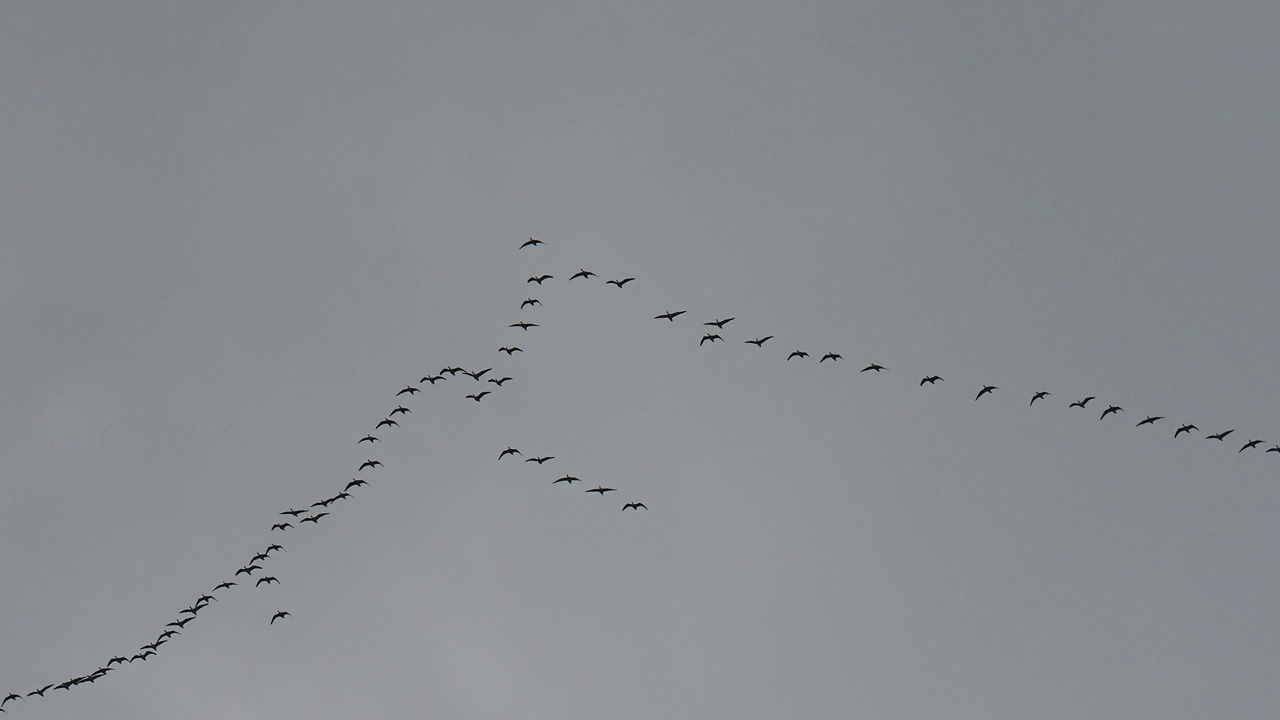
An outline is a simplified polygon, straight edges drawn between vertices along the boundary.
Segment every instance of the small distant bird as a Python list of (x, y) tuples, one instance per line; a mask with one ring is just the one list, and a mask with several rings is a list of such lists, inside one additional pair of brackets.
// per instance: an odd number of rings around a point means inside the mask
[(276, 544), (272, 544), (267, 547), (266, 550), (268, 552), (280, 551), (284, 551), (283, 546)]
[(1268, 453), (1275, 452), (1280, 453), (1280, 444), (1276, 444), (1271, 448), (1268, 449), (1264, 452)]
[[(403, 406), (398, 406), (390, 412), (388, 416), (393, 416), (397, 414), (407, 414), (411, 413), (411, 410)], [(394, 422), (391, 424), (395, 424)]]
[(270, 584), (272, 583), (279, 584), (278, 579), (273, 576), (266, 576), (259, 578), (255, 584), (255, 587), (264, 583)]
[[(14, 693), (10, 693), (10, 694), (4, 697), (0, 702), (0, 707), (3, 707), (4, 704), (11, 700), (18, 699), (22, 699), (22, 696)], [(122, 663), (125, 658), (119, 658)]]
[(306, 512), (306, 510), (289, 509), (278, 514), (283, 515), (290, 515), (296, 517)]
[(993, 393), (992, 392), (999, 387), (994, 386), (984, 386), (980, 391), (975, 398), (975, 401), (981, 398), (985, 394)]
[(1123, 411), (1123, 407), (1111, 405), (1100, 415), (1100, 419), (1105, 418), (1109, 414)]
[(499, 460), (508, 455), (523, 455), (517, 448), (509, 447), (500, 453)]
[(764, 343), (775, 336), (769, 335), (771, 336), (766, 336), (752, 340), (748, 340), (744, 341), (744, 344), (753, 344), (758, 347), (762, 347)]
[(398, 396), (407, 393), (411, 395), (415, 395), (416, 393), (421, 392), (419, 388), (409, 385), (395, 394)]
[(258, 565), (254, 564), (250, 564), (239, 569), (234, 573), (235, 577), (241, 574), (246, 574), (251, 576), (254, 571), (262, 569), (262, 567)]
[(36, 696), (43, 697), (46, 691), (54, 686), (52, 683), (43, 687), (28, 693), (27, 697)]
[(356, 443), (359, 444), (365, 442), (369, 442), (371, 443), (376, 442), (380, 442), (380, 439), (375, 436), (367, 435), (361, 439)]
[(878, 373), (886, 368), (883, 366), (873, 363), (872, 364), (862, 369), (860, 372), (865, 372), (874, 370)]
[(580, 478), (566, 474), (566, 475), (552, 482), (552, 484), (556, 484), (561, 482), (565, 482), (571, 485), (574, 482), (579, 482)]
[(647, 506), (641, 502), (631, 502), (624, 505), (622, 509), (624, 511), (628, 509), (638, 509), (642, 508), (648, 510)]
[(700, 346), (709, 341), (713, 343), (718, 340), (722, 340), (721, 336), (717, 334), (707, 333), (701, 340), (699, 344)]
[(1242, 452), (1247, 449), (1253, 448), (1260, 444), (1263, 440), (1256, 440), (1250, 439), (1238, 452), (1238, 453)]
[(166, 624), (166, 627), (173, 627), (184, 628), (186, 624), (195, 618), (191, 617), (180, 619)]
[(379, 467), (383, 465), (378, 461), (368, 459), (358, 467), (358, 472), (366, 468), (370, 468)]
[(539, 327), (539, 324), (535, 323), (526, 322), (522, 321), (509, 325), (509, 327), (517, 327), (527, 332), (530, 327)]
[(797, 350), (790, 353), (787, 359), (788, 361), (796, 357), (804, 358), (808, 358), (809, 354), (804, 351)]
[(535, 462), (541, 465), (550, 460), (556, 456), (541, 456), (539, 457), (532, 457), (525, 459), (525, 462)]
[(1090, 396), (1079, 401), (1071, 403), (1068, 407), (1076, 407), (1085, 408), (1089, 402), (1093, 400), (1097, 396)]
[(541, 245), (546, 244), (542, 241), (534, 238), (530, 238), (529, 240), (521, 244), (520, 249), (527, 247)]
[(166, 630), (158, 635), (158, 640), (166, 641), (170, 638), (177, 635), (182, 634), (176, 630)]
[[(133, 656), (130, 660), (131, 663), (136, 660), (146, 661), (150, 657), (156, 654), (154, 650), (148, 650)], [(57, 687), (61, 687), (68, 684), (64, 682), (64, 684)]]
[(393, 420), (388, 417), (378, 423), (375, 427), (376, 430), (384, 426), (398, 427), (398, 422)]
[(589, 493), (594, 492), (599, 494), (603, 496), (606, 492), (617, 491), (613, 488), (607, 488), (600, 486), (596, 488), (591, 489), (584, 491)]
[(438, 381), (444, 379), (442, 375), (429, 375), (421, 378), (419, 382), (427, 382), (433, 385)]
[(466, 395), (466, 398), (475, 400), (476, 402), (480, 402), (483, 397), (492, 393), (486, 390), (476, 394), (472, 394)]
[(271, 531), (279, 530), (284, 531), (293, 527), (291, 523), (286, 522), (282, 523), (277, 523), (272, 525)]
[(597, 275), (592, 272), (585, 269), (580, 269), (580, 271), (574, 274), (570, 277), (570, 281), (579, 277), (589, 278)]
[(673, 311), (658, 315), (653, 318), (655, 319), (666, 319), (673, 322), (675, 318), (687, 312), (688, 311)]
[(1148, 416), (1147, 418), (1139, 422), (1135, 427), (1140, 427), (1144, 425), (1153, 424), (1157, 421), (1163, 419), (1163, 416)]
[(461, 372), (464, 372), (463, 368), (454, 366), (452, 367), (448, 367), (442, 368), (441, 373), (442, 375), (447, 373), (452, 377)]
[(474, 372), (465, 371), (462, 373), (474, 379), (474, 380), (479, 381), (482, 376), (486, 374), (492, 370), (492, 368), (487, 368), (482, 370)]
[(834, 362), (842, 359), (842, 355), (837, 353), (827, 353), (820, 358), (820, 363), (825, 361), (829, 359)]
[(505, 376), (501, 378), (491, 378), (486, 382), (492, 383), (500, 387), (506, 382), (512, 380), (513, 378), (509, 376)]
[(237, 585), (237, 583), (229, 581), (225, 581), (215, 586), (214, 590), (224, 589), (228, 589)]
[(354, 479), (345, 485), (344, 491), (356, 487), (367, 486), (368, 482), (364, 480), (360, 479)]
[(332, 497), (327, 499), (321, 500), (316, 502), (311, 505), (312, 508), (317, 507), (328, 507), (334, 500)]
[(717, 319), (713, 321), (704, 323), (704, 325), (709, 326), (714, 326), (718, 329), (722, 329), (727, 324), (736, 318), (734, 317), (723, 319)]
[(516, 352), (523, 352), (522, 348), (515, 346), (506, 346), (499, 348), (499, 352), (504, 352), (510, 356), (511, 356)]
[(540, 285), (546, 280), (553, 279), (554, 276), (547, 274), (531, 277), (525, 282), (530, 283), (536, 283)]
[(921, 387), (927, 383), (931, 385), (935, 384), (939, 381), (944, 381), (944, 379), (936, 375), (928, 376), (922, 378), (920, 382)]
[(290, 613), (286, 611), (278, 611), (272, 616), (269, 624), (273, 624), (278, 619), (282, 619), (286, 617), (291, 617)]
[[(116, 656), (109, 659), (108, 666), (118, 663), (123, 664), (128, 662), (127, 658), (120, 656)], [(5, 698), (6, 702), (9, 698)], [(1, 706), (4, 703), (0, 703)]]
[(1189, 433), (1190, 431), (1199, 429), (1198, 427), (1192, 424), (1186, 424), (1179, 427), (1175, 432), (1174, 437), (1177, 438), (1181, 434), (1185, 432)]
[(520, 304), (520, 309), (523, 309), (528, 306), (542, 306), (541, 302), (535, 298), (528, 298)]
[(1226, 436), (1234, 432), (1234, 429), (1232, 429), (1216, 434), (1207, 435), (1204, 439), (1215, 439), (1220, 441), (1224, 440)]
[(1047, 391), (1040, 391), (1035, 393), (1029, 404), (1029, 405), (1033, 405), (1035, 401), (1051, 395), (1051, 393)]
[(622, 288), (625, 284), (634, 280), (634, 277), (629, 277), (619, 280), (609, 280), (605, 282), (608, 284), (615, 284), (618, 288)]
[(311, 522), (315, 524), (318, 524), (319, 519), (330, 514), (327, 512), (320, 512), (305, 518), (300, 522)]

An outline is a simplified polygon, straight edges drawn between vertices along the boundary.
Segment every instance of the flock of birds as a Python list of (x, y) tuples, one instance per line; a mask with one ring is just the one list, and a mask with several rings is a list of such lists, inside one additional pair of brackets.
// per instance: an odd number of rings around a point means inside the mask
[[(281, 584), (277, 577), (264, 572), (274, 554), (285, 550), (281, 544), (271, 543), (207, 592), (201, 594), (187, 607), (180, 610), (152, 640), (127, 653), (110, 656), (93, 671), (21, 693), (11, 692), (0, 699), (0, 713), (8, 712), (6, 706), (13, 702), (44, 698), (48, 693), (90, 685), (120, 667), (146, 661), (162, 652), (162, 646), (179, 636), (210, 604), (218, 601), (217, 594), (243, 585), (255, 588)], [(317, 500), (302, 508), (292, 508), (279, 512), (280, 520), (270, 526), (271, 533), (286, 533), (308, 523), (316, 525), (360, 489), (371, 486), (368, 480), (355, 476), (334, 494)], [(494, 369), (490, 367), (472, 370), (452, 365), (421, 377), (417, 385), (409, 384), (394, 394), (396, 398), (417, 396), (426, 384), (433, 385), (460, 375), (494, 387), (463, 395), (478, 403), (515, 379), (509, 375), (487, 377)], [(383, 439), (371, 433), (399, 427), (396, 417), (412, 413), (411, 409), (399, 403), (356, 442), (356, 446), (379, 444)], [(728, 316), (701, 323), (716, 331), (704, 331), (697, 346), (726, 342), (721, 333), (737, 318)], [(541, 466), (556, 459), (553, 455), (524, 455), (520, 449), (508, 446), (497, 454), (498, 460), (518, 459)], [(1172, 435), (1174, 439), (1200, 431), (1194, 423), (1178, 424)], [(809, 351), (793, 348), (784, 361), (813, 361)], [(660, 313), (652, 317), (674, 323), (687, 313), (686, 309)], [(357, 474), (383, 467), (380, 461), (370, 458), (357, 465)], [(1100, 412), (1100, 421), (1126, 411), (1122, 406), (1109, 404)], [(843, 356), (836, 351), (820, 354), (817, 364), (842, 362)], [(973, 399), (977, 402), (1001, 389), (995, 385), (982, 385)], [(292, 617), (288, 610), (279, 609), (265, 621), (269, 626)], [(1227, 429), (1204, 435), (1205, 439), (1225, 442), (1235, 429)], [(761, 349), (776, 336), (766, 335), (741, 341)], [(550, 274), (531, 275), (525, 283), (541, 286), (556, 277)], [(1096, 397), (1091, 395), (1069, 403), (1068, 407), (1087, 410)], [(552, 485), (580, 483), (582, 479), (567, 473), (551, 481)], [(1167, 418), (1150, 414), (1137, 423), (1136, 427), (1153, 426)], [(621, 505), (621, 510), (649, 510), (643, 501), (630, 500)], [(605, 281), (621, 290), (637, 279), (633, 276)], [(584, 267), (569, 277), (569, 281), (599, 277)], [(525, 350), (515, 345), (504, 345), (497, 350), (510, 358)], [(605, 496), (619, 489), (598, 485), (583, 492)], [(1053, 396), (1047, 389), (1032, 393), (1029, 406)], [(541, 324), (522, 320), (508, 325), (526, 332)], [(946, 381), (937, 374), (921, 377), (919, 387)], [(1236, 453), (1260, 447), (1265, 441), (1249, 438)], [(889, 371), (887, 367), (873, 362), (860, 369), (860, 373)], [(538, 298), (529, 297), (520, 304), (520, 309), (543, 306)], [(518, 246), (520, 250), (544, 245), (544, 241), (532, 238)], [(1263, 452), (1280, 454), (1280, 444), (1275, 444)]]

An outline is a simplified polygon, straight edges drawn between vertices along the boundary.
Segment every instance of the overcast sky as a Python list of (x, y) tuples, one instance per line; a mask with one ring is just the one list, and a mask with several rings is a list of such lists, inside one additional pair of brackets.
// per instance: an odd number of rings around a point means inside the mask
[[(11, 718), (213, 718), (1268, 718), (1280, 704), (1280, 631), (1275, 620), (1280, 487), (1280, 335), (1280, 133), (1280, 6), (1269, 2), (1006, 3), (997, 1), (732, 3), (205, 3), (157, 2), (8, 2), (0, 12), (0, 541), (0, 696), (82, 676), (152, 640), (185, 609), (273, 541), (286, 547), (265, 563), (278, 586), (238, 579), (152, 658), (118, 667), (97, 682), (5, 704)], [(271, 532), (282, 511), (333, 496), (356, 476), (369, 481), (316, 524)], [(451, 364), (491, 374), (443, 380), (414, 397), (394, 393)], [(401, 402), (411, 410), (373, 446), (355, 443)], [(730, 317), (721, 342), (698, 346), (708, 321)]]

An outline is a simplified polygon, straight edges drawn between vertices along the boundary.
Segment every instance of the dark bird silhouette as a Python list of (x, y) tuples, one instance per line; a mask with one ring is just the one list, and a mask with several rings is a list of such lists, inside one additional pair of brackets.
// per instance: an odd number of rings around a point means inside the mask
[(599, 494), (603, 496), (606, 492), (617, 491), (613, 488), (607, 488), (600, 486), (596, 488), (591, 489), (584, 491), (589, 493), (594, 492)]
[(474, 372), (464, 371), (463, 375), (464, 374), (472, 378), (478, 382), (482, 376), (486, 374), (492, 370), (492, 367), (478, 371)]
[(1263, 440), (1255, 440), (1251, 439), (1245, 444), (1241, 448), (1238, 453), (1242, 452), (1247, 449), (1253, 448), (1260, 444)]
[(546, 280), (553, 279), (554, 276), (547, 274), (531, 277), (525, 282), (530, 283), (536, 283), (540, 285)]
[(570, 484), (580, 481), (580, 478), (566, 474), (566, 475), (552, 482), (552, 484), (556, 484), (562, 482)]
[(975, 398), (975, 401), (981, 398), (985, 394), (993, 393), (992, 392), (999, 387), (994, 386), (984, 386), (979, 392)]
[(887, 368), (874, 363), (862, 369), (860, 372), (865, 372), (873, 370), (878, 373)]
[(407, 393), (412, 396), (422, 391), (418, 388), (410, 385), (395, 394), (398, 396)]
[(944, 381), (944, 379), (936, 375), (928, 376), (922, 378), (920, 382), (921, 387), (927, 383), (931, 385), (936, 384), (937, 381)]
[(791, 352), (787, 359), (788, 361), (796, 357), (804, 358), (808, 358), (809, 354), (804, 351), (797, 350), (792, 352)]
[(762, 347), (764, 343), (773, 338), (774, 336), (771, 335), (758, 338), (752, 340), (748, 340), (744, 341), (744, 344), (753, 344), (758, 347)]
[[(22, 699), (22, 696), (14, 693), (10, 693), (10, 694), (4, 697), (0, 702), (0, 707), (3, 707), (3, 705), (11, 700), (18, 699)], [(124, 659), (119, 658), (123, 663)]]
[(54, 686), (52, 683), (43, 687), (28, 693), (27, 697), (36, 696), (43, 697), (46, 691)]
[(579, 269), (581, 270), (574, 274), (570, 277), (570, 281), (579, 277), (589, 278), (597, 275), (592, 272), (585, 269)]
[(442, 368), (441, 373), (442, 375), (446, 373), (452, 377), (461, 372), (464, 372), (463, 368), (454, 366), (455, 367), (448, 367)]
[(442, 375), (429, 375), (421, 378), (419, 382), (427, 382), (433, 385), (438, 381), (444, 379)]
[(539, 240), (534, 238), (530, 238), (529, 240), (521, 244), (520, 249), (527, 247), (533, 246), (537, 246), (545, 244), (544, 241)]
[(718, 329), (722, 329), (727, 324), (736, 318), (734, 317), (723, 319), (717, 319), (713, 321), (704, 323), (705, 326), (714, 326)]
[(499, 348), (499, 352), (504, 352), (510, 356), (512, 356), (516, 352), (524, 352), (521, 348), (514, 346), (509, 347), (506, 346)]
[(717, 334), (707, 333), (701, 340), (699, 344), (700, 346), (709, 341), (713, 343), (719, 340), (723, 340), (721, 336)]
[(516, 327), (520, 328), (526, 332), (530, 327), (540, 327), (540, 324), (527, 322), (522, 321), (509, 325), (509, 327)]
[(316, 502), (311, 505), (312, 508), (317, 507), (328, 507), (334, 500), (334, 498), (328, 498)]
[(1264, 452), (1268, 453), (1275, 452), (1280, 453), (1280, 444), (1276, 444), (1271, 448), (1268, 449)]
[(272, 583), (279, 584), (278, 579), (273, 576), (265, 576), (258, 579), (256, 583), (255, 582), (255, 587), (264, 583), (270, 584)]
[(542, 305), (537, 298), (528, 298), (520, 304), (520, 309), (523, 309), (528, 306), (540, 306)]
[(278, 514), (282, 515), (288, 515), (296, 517), (306, 512), (306, 510), (289, 509)]
[(827, 353), (820, 358), (820, 363), (825, 361), (829, 359), (834, 362), (842, 359), (842, 355), (835, 353)]
[(1175, 432), (1174, 437), (1177, 438), (1181, 434), (1185, 432), (1189, 433), (1190, 431), (1194, 430), (1198, 430), (1198, 427), (1192, 424), (1186, 424), (1179, 427)]
[(684, 314), (688, 311), (673, 311), (655, 316), (654, 319), (666, 319), (672, 322), (674, 321), (674, 319), (680, 315)]
[(1231, 429), (1217, 434), (1206, 435), (1205, 439), (1215, 439), (1220, 441), (1224, 441), (1225, 437), (1235, 431)]
[(491, 393), (491, 391), (483, 391), (477, 394), (472, 394), (466, 395), (466, 398), (475, 400), (476, 402), (480, 402), (483, 397)]
[(1149, 416), (1138, 423), (1135, 427), (1140, 427), (1144, 425), (1153, 424), (1157, 421), (1163, 419), (1163, 416)]
[(1076, 407), (1085, 408), (1089, 402), (1093, 400), (1097, 396), (1089, 396), (1079, 401), (1071, 403), (1068, 407)]
[(383, 465), (378, 461), (368, 459), (358, 467), (358, 472), (366, 468), (370, 468), (379, 467)]
[(254, 564), (250, 564), (239, 569), (233, 574), (236, 576), (246, 574), (252, 576), (252, 572), (262, 569), (261, 566)]
[(500, 453), (499, 460), (508, 455), (523, 455), (517, 448), (509, 447)]
[(364, 480), (360, 479), (354, 479), (345, 485), (344, 491), (356, 487), (367, 486), (368, 482)]
[(278, 619), (282, 619), (286, 617), (291, 617), (290, 613), (286, 611), (278, 611), (272, 616), (269, 624), (273, 624)]
[(611, 284), (615, 285), (619, 288), (621, 288), (627, 283), (636, 279), (633, 277), (629, 277), (619, 280), (612, 280), (606, 281), (607, 284)]
[(156, 654), (154, 650), (149, 650), (135, 655), (130, 658), (130, 662), (137, 661), (146, 661), (150, 657)]
[[(209, 603), (197, 603), (197, 604), (181, 610), (179, 614), (187, 613), (193, 615), (195, 615)], [(255, 561), (260, 558), (256, 555), (254, 559)], [(265, 560), (267, 556), (259, 556)]]
[(237, 585), (237, 583), (229, 581), (225, 581), (215, 586), (214, 590), (224, 589), (228, 589)]
[(266, 550), (268, 552), (280, 551), (284, 551), (283, 546), (276, 544), (272, 544), (267, 547)]
[(1123, 407), (1111, 405), (1100, 415), (1100, 419), (1105, 418), (1109, 414), (1123, 411)]
[(487, 382), (494, 384), (500, 387), (506, 382), (512, 380), (513, 378), (509, 376), (505, 376), (501, 378), (490, 378)]
[(552, 456), (541, 456), (539, 457), (533, 457), (525, 459), (525, 462), (535, 462), (541, 465), (550, 460), (555, 458)]
[(277, 523), (272, 525), (271, 531), (279, 530), (284, 531), (293, 527), (291, 523), (286, 522), (282, 523)]
[(367, 435), (359, 440), (358, 440), (357, 444), (365, 442), (369, 442), (371, 443), (376, 442), (380, 442), (380, 439), (375, 436)]
[(123, 664), (128, 662), (128, 658), (120, 656), (116, 656), (109, 659), (108, 666), (118, 663)]
[(628, 509), (640, 509), (642, 508), (648, 510), (647, 506), (641, 502), (629, 502), (623, 506), (622, 510), (624, 511)]
[(320, 512), (302, 519), (301, 523), (302, 522), (310, 522), (318, 524), (319, 519), (330, 514), (327, 512)]
[(159, 634), (157, 642), (167, 641), (171, 637), (182, 634), (176, 630), (167, 630)]
[[(411, 410), (403, 406), (398, 406), (388, 414), (389, 417), (398, 414), (407, 414), (411, 413)], [(393, 421), (392, 421), (392, 425), (399, 425)]]
[[(167, 622), (166, 627), (173, 627), (184, 628), (187, 623), (194, 619), (193, 617), (188, 617), (168, 623)], [(156, 642), (158, 643), (153, 644), (153, 647), (157, 645), (162, 643)]]
[(398, 427), (398, 422), (393, 420), (388, 417), (378, 423), (375, 428), (376, 429), (380, 428), (384, 426), (389, 426)]
[(1034, 402), (1038, 400), (1051, 395), (1048, 391), (1040, 391), (1035, 393), (1029, 404), (1030, 405), (1034, 405)]

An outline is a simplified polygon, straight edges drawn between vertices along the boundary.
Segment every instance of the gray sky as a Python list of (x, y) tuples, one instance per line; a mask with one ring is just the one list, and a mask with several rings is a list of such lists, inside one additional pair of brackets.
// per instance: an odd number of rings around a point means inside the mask
[[(156, 655), (88, 685), (6, 704), (11, 717), (904, 718), (1262, 718), (1280, 706), (1280, 635), (1274, 620), (1280, 474), (1280, 397), (1280, 308), (1278, 8), (1272, 3), (1013, 4), (964, 0), (944, 3), (397, 3), (16, 2), (0, 12), (0, 447), (6, 461), (0, 504), (0, 696), (65, 681), (152, 640), (183, 609), (273, 541), (286, 546), (266, 567), (280, 585), (230, 588)], [(354, 444), (400, 401), (395, 391), (449, 364), (516, 378), (501, 388), (459, 376), (426, 388), (378, 447)], [(336, 494), (368, 457), (386, 464), (318, 525), (271, 533), (278, 512)], [(707, 320), (733, 316), (721, 344), (697, 346)], [(543, 466), (496, 457), (504, 447), (557, 458)], [(1174, 441), (1173, 428), (1190, 421), (1202, 431)], [(599, 483), (620, 490), (603, 498), (581, 492)], [(565, 282), (580, 267), (601, 277)], [(620, 291), (602, 280), (636, 276)], [(569, 472), (584, 485), (550, 485)]]

